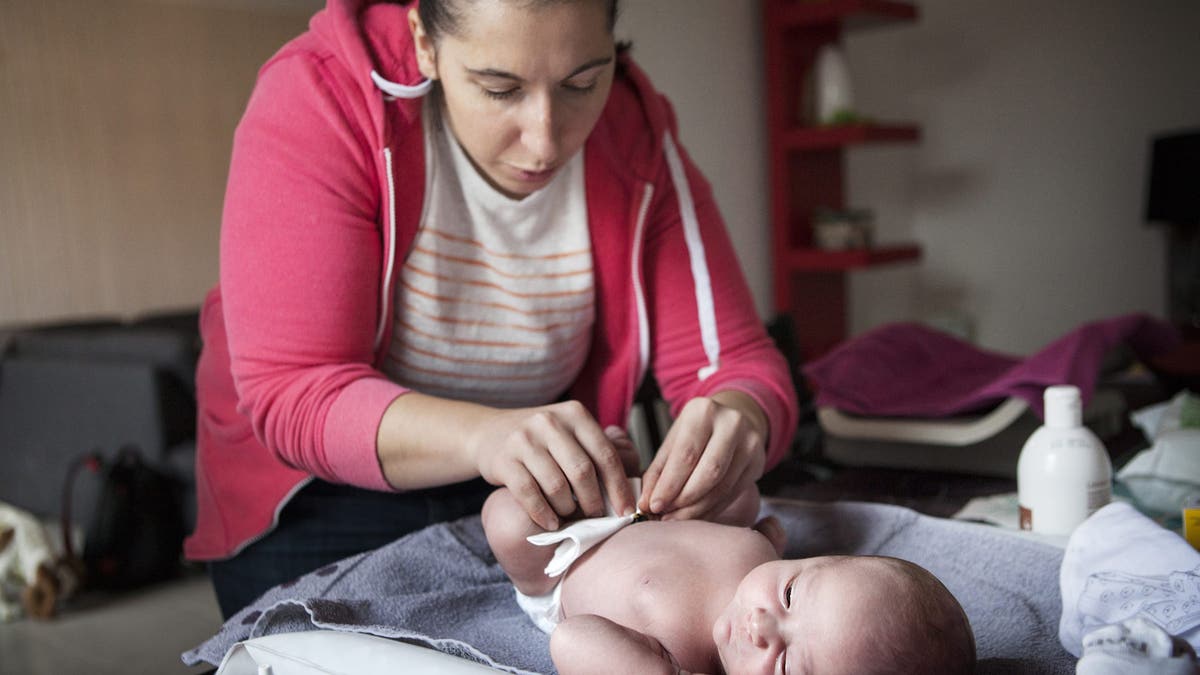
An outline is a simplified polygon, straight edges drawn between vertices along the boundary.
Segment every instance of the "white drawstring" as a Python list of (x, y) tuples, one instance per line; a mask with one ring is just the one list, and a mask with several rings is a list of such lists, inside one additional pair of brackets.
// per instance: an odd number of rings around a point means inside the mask
[(694, 202), (678, 150), (669, 132), (664, 135), (664, 147), (671, 177), (676, 189), (694, 283), (702, 343), (709, 363), (696, 373), (702, 381), (719, 369), (720, 343), (717, 329), (711, 281)]
[(415, 85), (403, 85), (389, 81), (379, 75), (377, 71), (372, 70), (370, 75), (373, 82), (383, 92), (395, 98), (413, 99), (421, 97), (427, 94), (433, 86), (433, 81), (427, 79)]

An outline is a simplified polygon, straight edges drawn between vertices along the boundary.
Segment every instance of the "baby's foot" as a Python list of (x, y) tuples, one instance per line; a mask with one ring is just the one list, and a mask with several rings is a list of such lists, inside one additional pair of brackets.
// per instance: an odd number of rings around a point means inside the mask
[(778, 554), (782, 556), (786, 547), (786, 532), (779, 519), (774, 516), (768, 516), (759, 520), (752, 528), (764, 535), (773, 546)]

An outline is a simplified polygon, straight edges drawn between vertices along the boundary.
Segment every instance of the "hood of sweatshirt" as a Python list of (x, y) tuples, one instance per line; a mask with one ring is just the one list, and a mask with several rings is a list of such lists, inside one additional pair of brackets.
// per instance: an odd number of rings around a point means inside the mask
[(310, 23), (310, 36), (348, 72), (359, 91), (376, 133), (374, 140), (378, 148), (385, 145), (385, 103), (398, 99), (414, 103), (400, 106), (407, 118), (415, 119), (419, 113), (419, 101), (430, 89), (433, 84), (420, 73), (407, 20), (408, 10), (416, 8), (417, 3), (376, 2), (372, 0), (328, 0), (326, 7), (315, 14)]
[[(407, 121), (418, 119), (423, 98), (432, 88), (433, 83), (422, 75), (418, 67), (413, 38), (408, 26), (408, 13), (420, 4), (415, 0), (406, 3), (372, 0), (328, 0), (326, 7), (311, 19), (309, 38), (318, 41), (321, 50), (331, 54), (349, 74), (361, 95), (360, 103), (370, 117), (375, 133), (376, 148), (388, 146), (386, 105), (396, 105)], [(618, 55), (618, 74), (607, 108), (597, 127), (640, 128), (654, 131), (641, 139), (622, 139), (625, 152), (624, 164), (636, 157), (635, 166), (648, 173), (662, 157), (662, 133), (672, 129), (672, 114), (666, 101), (653, 87), (644, 73), (626, 55)], [(637, 100), (637, 105), (628, 105), (630, 99)], [(640, 120), (628, 119), (635, 114)]]

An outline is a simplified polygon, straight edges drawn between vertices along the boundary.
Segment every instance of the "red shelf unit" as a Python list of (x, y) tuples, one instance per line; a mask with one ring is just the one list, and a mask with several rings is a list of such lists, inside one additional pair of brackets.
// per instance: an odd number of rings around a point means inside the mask
[(843, 251), (828, 251), (810, 248), (794, 249), (786, 253), (786, 264), (791, 268), (816, 271), (844, 271), (871, 266), (919, 259), (921, 252), (920, 246), (909, 244), (898, 245)]
[(912, 142), (920, 139), (920, 131), (916, 126), (908, 125), (855, 124), (851, 125), (824, 127), (796, 127), (782, 130), (782, 142), (788, 150), (813, 150), (837, 148), (859, 143)]
[(823, 127), (805, 126), (801, 116), (801, 94), (820, 47), (830, 43), (840, 43), (844, 31), (915, 21), (919, 14), (914, 4), (892, 0), (764, 0), (771, 226), (772, 232), (774, 306), (777, 312), (793, 314), (804, 358), (814, 359), (844, 340), (847, 334), (847, 308), (846, 273), (857, 269), (920, 259), (922, 249), (916, 244), (904, 243), (850, 251), (825, 251), (813, 247), (813, 217), (818, 208), (839, 209), (847, 207), (844, 188), (844, 155), (846, 148), (859, 144), (920, 141), (920, 129), (912, 124), (870, 123)]
[(782, 25), (787, 27), (838, 24), (850, 29), (868, 28), (900, 21), (913, 21), (917, 19), (918, 13), (916, 7), (910, 3), (893, 0), (786, 0), (779, 9), (778, 14)]

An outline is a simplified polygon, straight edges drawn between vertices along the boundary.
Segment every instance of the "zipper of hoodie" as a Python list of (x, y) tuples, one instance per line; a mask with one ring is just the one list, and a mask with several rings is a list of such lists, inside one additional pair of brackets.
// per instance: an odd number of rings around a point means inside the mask
[(387, 235), (382, 243), (385, 248), (385, 264), (381, 280), (379, 314), (379, 318), (373, 345), (373, 352), (378, 360), (383, 337), (390, 312), (390, 302), (389, 291), (395, 264), (396, 235), (395, 192), (391, 149), (385, 146), (382, 151), (384, 159), (387, 190)]

